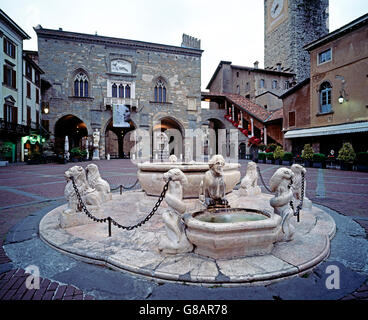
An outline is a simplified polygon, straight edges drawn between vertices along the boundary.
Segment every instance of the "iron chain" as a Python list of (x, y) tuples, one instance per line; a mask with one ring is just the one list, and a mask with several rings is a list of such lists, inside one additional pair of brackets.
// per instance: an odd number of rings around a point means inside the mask
[(115, 221), (113, 218), (109, 217), (101, 219), (98, 218), (92, 215), (88, 210), (82, 199), (73, 177), (71, 177), (71, 180), (78, 199), (78, 210), (80, 211), (84, 210), (83, 211), (87, 216), (93, 220), (93, 221), (102, 223), (107, 221), (117, 227), (123, 229), (130, 231), (141, 226), (151, 219), (154, 214), (156, 213), (162, 202), (165, 196), (168, 189), (168, 185), (171, 180), (171, 177), (164, 186), (162, 191), (158, 200), (149, 214), (143, 220), (136, 224), (131, 226), (124, 226)]

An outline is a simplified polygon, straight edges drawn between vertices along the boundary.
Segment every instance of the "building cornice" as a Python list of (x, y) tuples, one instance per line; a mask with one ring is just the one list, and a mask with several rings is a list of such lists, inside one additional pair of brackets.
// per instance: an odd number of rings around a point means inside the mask
[(173, 54), (187, 55), (201, 57), (203, 50), (199, 49), (167, 45), (126, 39), (110, 37), (72, 32), (60, 30), (45, 29), (39, 26), (34, 28), (36, 33), (39, 38), (45, 38), (58, 39), (68, 41), (91, 43), (109, 46), (115, 46), (129, 48), (136, 50), (143, 50), (163, 52)]

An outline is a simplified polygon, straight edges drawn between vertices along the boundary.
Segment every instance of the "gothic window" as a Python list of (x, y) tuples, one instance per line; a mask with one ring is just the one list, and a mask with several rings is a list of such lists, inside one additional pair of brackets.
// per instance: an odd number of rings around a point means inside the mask
[(75, 76), (74, 83), (74, 96), (79, 97), (88, 97), (88, 79), (86, 75), (82, 71)]
[(165, 84), (162, 79), (159, 79), (156, 83), (155, 87), (154, 88), (154, 94), (155, 102), (166, 102), (167, 95), (166, 88)]
[(129, 84), (125, 86), (125, 98), (130, 98), (131, 96), (130, 92), (130, 88)]
[(121, 83), (119, 86), (119, 98), (124, 98), (124, 87)]
[(117, 97), (117, 85), (114, 83), (112, 86), (112, 97)]
[(331, 100), (332, 102), (331, 95), (331, 85), (330, 83), (326, 81), (327, 82), (323, 82), (320, 87), (320, 113), (327, 113), (331, 111), (332, 110), (331, 105)]

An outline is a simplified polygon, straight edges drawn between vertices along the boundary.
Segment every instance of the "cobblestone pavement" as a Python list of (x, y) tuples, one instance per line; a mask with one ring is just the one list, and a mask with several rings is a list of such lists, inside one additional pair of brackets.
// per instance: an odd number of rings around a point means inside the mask
[[(64, 194), (65, 180), (63, 176), (64, 172), (73, 165), (87, 166), (88, 162), (80, 163), (34, 165), (16, 165), (0, 168), (0, 300), (42, 300), (94, 299), (94, 297), (84, 293), (74, 285), (72, 279), (67, 284), (40, 277), (40, 289), (28, 290), (25, 285), (28, 275), (23, 268), (15, 268), (3, 249), (4, 241), (9, 230), (27, 217), (31, 217), (36, 212), (53, 204), (65, 203)], [(314, 203), (322, 205), (351, 218), (362, 226), (368, 235), (368, 173), (325, 169), (307, 168), (307, 197)], [(136, 180), (137, 167), (129, 160), (102, 160), (95, 163), (99, 166), (102, 177), (108, 181), (112, 188), (122, 185), (132, 185)], [(342, 299), (363, 299), (368, 300), (368, 285), (367, 280), (363, 285)], [(259, 164), (264, 181), (267, 183), (278, 166), (266, 164)], [(245, 173), (247, 161), (240, 161), (242, 177)], [(262, 185), (263, 193), (267, 191)]]

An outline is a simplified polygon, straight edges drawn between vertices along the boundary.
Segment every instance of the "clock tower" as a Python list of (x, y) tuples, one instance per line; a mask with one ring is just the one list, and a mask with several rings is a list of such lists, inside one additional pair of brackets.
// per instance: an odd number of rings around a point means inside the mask
[(328, 33), (328, 0), (264, 0), (264, 68), (270, 70), (277, 70), (294, 73), (296, 74), (296, 81), (300, 82), (309, 77), (310, 69), (309, 53), (302, 47)]

